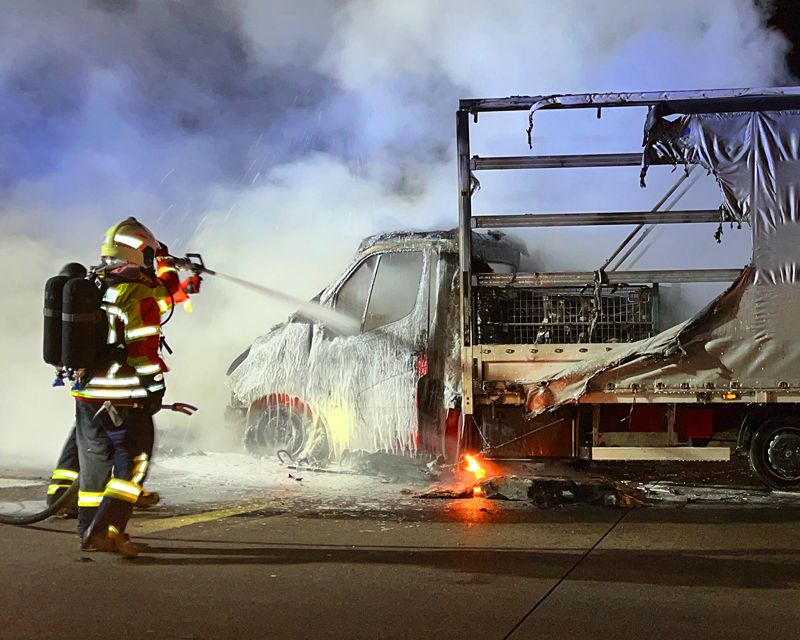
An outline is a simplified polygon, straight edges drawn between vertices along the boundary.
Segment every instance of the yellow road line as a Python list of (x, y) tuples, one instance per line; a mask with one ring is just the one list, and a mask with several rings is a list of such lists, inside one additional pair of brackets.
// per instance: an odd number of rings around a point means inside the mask
[(260, 510), (270, 506), (266, 503), (251, 503), (245, 505), (187, 515), (150, 519), (140, 522), (136, 520), (131, 521), (129, 529), (133, 535), (146, 535), (196, 524), (218, 520), (233, 516)]

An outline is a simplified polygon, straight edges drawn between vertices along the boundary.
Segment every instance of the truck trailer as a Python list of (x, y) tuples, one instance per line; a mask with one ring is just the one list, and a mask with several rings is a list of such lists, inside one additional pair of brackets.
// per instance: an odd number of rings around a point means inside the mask
[[(258, 455), (283, 449), (295, 456), (324, 459), (363, 449), (458, 459), (466, 452), (479, 452), (492, 459), (679, 460), (725, 461), (733, 451), (748, 455), (753, 472), (770, 488), (788, 489), (800, 487), (800, 354), (794, 321), (800, 301), (800, 216), (797, 192), (800, 185), (800, 88), (755, 89), (527, 96), (462, 100), (456, 115), (459, 227), (448, 232), (386, 234), (364, 240), (352, 265), (317, 300), (360, 321), (358, 335), (342, 335), (298, 313), (257, 340), (229, 369), (232, 398), (228, 414), (243, 433), (246, 448)], [(475, 215), (472, 204), (480, 172), (639, 166), (642, 187), (650, 165), (677, 166), (683, 177), (652, 211)], [(528, 112), (530, 142), (535, 117), (543, 110), (593, 109), (600, 118), (605, 109), (646, 108), (642, 152), (481, 157), (470, 153), (470, 132), (484, 112)], [(680, 269), (623, 271), (611, 265), (637, 242), (637, 232), (647, 225), (706, 223), (745, 225), (752, 239), (752, 260), (740, 269)], [(524, 245), (499, 229), (596, 226), (629, 225), (635, 229), (606, 263), (591, 271), (542, 271)], [(660, 284), (726, 282), (729, 286), (700, 312), (673, 327), (659, 326)], [(717, 209), (671, 211), (661, 207), (697, 164), (714, 176), (720, 188), (721, 204)], [(720, 432), (735, 433), (735, 447), (714, 445)]]

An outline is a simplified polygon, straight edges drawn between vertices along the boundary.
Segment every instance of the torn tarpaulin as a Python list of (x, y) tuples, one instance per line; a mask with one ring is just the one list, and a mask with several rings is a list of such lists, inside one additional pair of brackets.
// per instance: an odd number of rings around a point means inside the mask
[(595, 360), (581, 362), (544, 381), (525, 385), (529, 409), (536, 415), (576, 400), (588, 392), (621, 391), (668, 393), (695, 393), (697, 389), (731, 387), (747, 391), (800, 388), (800, 343), (797, 339), (797, 315), (800, 304), (800, 204), (797, 195), (800, 184), (800, 111), (712, 113), (681, 116), (673, 122), (651, 117), (645, 156), (680, 163), (699, 163), (715, 175), (722, 191), (724, 208), (733, 219), (749, 221), (752, 230), (753, 260), (732, 286), (692, 319), (654, 337)]
[(715, 176), (722, 190), (724, 208), (734, 220), (756, 222), (759, 216), (771, 219), (775, 210), (787, 214), (797, 206), (793, 193), (798, 183), (798, 147), (800, 111), (739, 112), (683, 115), (671, 120), (666, 117), (671, 112), (661, 104), (650, 109), (645, 127), (642, 180), (650, 164), (700, 164)]

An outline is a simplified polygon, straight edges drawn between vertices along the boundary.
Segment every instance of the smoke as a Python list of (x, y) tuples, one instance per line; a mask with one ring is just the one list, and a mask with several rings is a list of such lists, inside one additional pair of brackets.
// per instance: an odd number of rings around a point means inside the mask
[[(458, 98), (563, 92), (777, 85), (787, 82), (785, 39), (765, 27), (765, 17), (749, 0), (602, 1), (408, 2), (289, 0), (222, 2), (99, 0), (66, 5), (58, 0), (0, 1), (0, 264), (3, 268), (0, 343), (8, 374), (0, 396), (0, 464), (22, 455), (53, 459), (71, 419), (71, 403), (64, 393), (48, 388), (49, 372), (40, 359), (41, 292), (45, 279), (70, 259), (93, 263), (103, 230), (130, 214), (139, 217), (176, 253), (202, 251), (209, 266), (309, 299), (342, 272), (363, 235), (396, 229), (448, 228), (455, 225), (454, 113)], [(259, 334), (293, 310), (208, 277), (191, 315), (179, 312), (166, 332), (173, 348), (168, 398), (202, 405), (190, 422), (164, 415), (160, 423), (210, 436), (223, 434), (224, 372), (231, 359)], [(637, 169), (584, 171), (578, 177), (548, 170), (537, 175), (485, 175), (474, 205), (479, 212), (557, 211), (650, 208), (675, 176), (653, 169), (647, 190), (638, 189)], [(643, 116), (633, 111), (605, 114), (599, 123), (592, 114), (543, 114), (535, 126), (536, 153), (639, 149)], [(551, 268), (596, 267), (628, 229), (605, 231), (539, 231), (526, 237)], [(747, 233), (728, 234), (721, 250), (704, 234), (675, 229), (660, 233), (653, 262), (686, 255), (690, 266), (739, 266), (748, 259)], [(473, 151), (484, 155), (526, 154), (525, 114), (483, 117), (475, 132)], [(694, 189), (681, 206), (717, 206), (719, 199), (712, 183)]]

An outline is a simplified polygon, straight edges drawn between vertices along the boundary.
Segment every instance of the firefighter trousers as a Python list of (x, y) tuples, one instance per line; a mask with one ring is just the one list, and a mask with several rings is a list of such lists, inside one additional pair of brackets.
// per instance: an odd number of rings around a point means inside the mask
[(75, 426), (73, 426), (63, 447), (57, 463), (52, 475), (47, 494), (47, 504), (49, 505), (56, 501), (72, 484), (79, 474), (79, 465)]
[(154, 426), (151, 412), (108, 404), (106, 409), (101, 405), (78, 400), (76, 412), (76, 432), (80, 469), (80, 482), (78, 524), (78, 534), (84, 536), (88, 531), (114, 535), (123, 533), (141, 492), (151, 458), (154, 439)]

